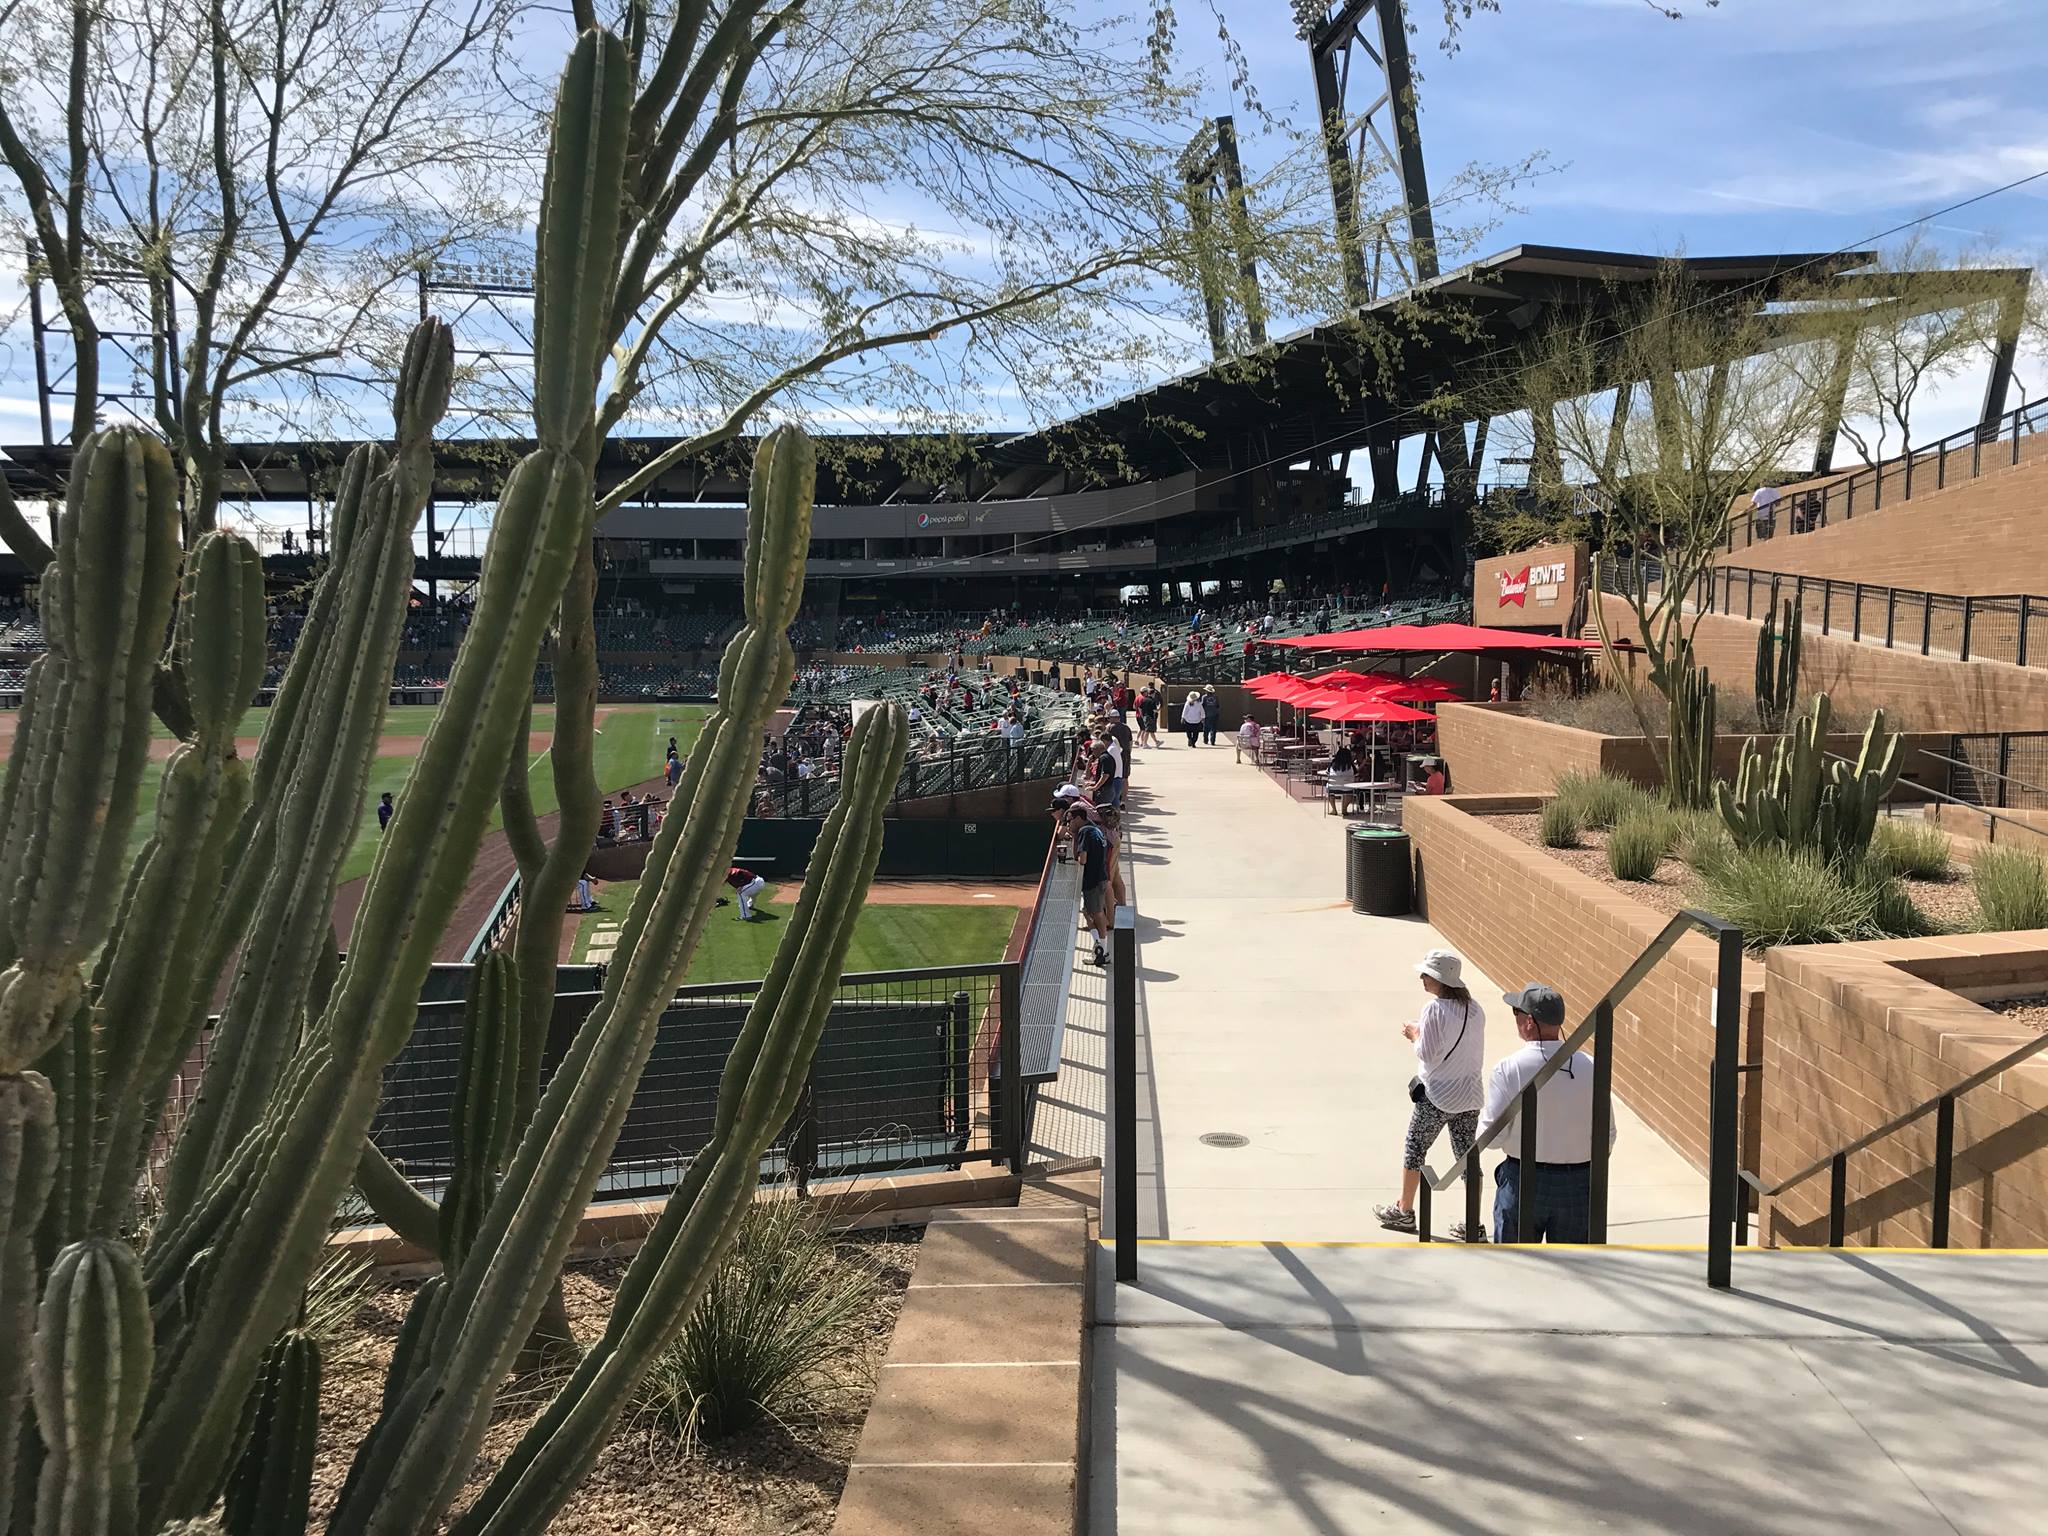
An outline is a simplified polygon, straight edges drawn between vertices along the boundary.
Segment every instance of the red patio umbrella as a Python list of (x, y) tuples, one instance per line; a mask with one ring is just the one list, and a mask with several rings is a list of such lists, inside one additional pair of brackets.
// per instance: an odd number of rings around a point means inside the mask
[(1465, 696), (1452, 685), (1435, 678), (1420, 677), (1398, 681), (1374, 688), (1372, 692), (1380, 697), (1406, 702), (1439, 702), (1460, 700)]
[(1409, 708), (1382, 695), (1366, 694), (1325, 700), (1306, 706), (1316, 717), (1345, 723), (1419, 721), (1431, 718), (1426, 712)]
[(1361, 691), (1375, 691), (1407, 682), (1400, 675), (1381, 671), (1360, 671), (1337, 667), (1314, 678), (1318, 685), (1328, 690)]

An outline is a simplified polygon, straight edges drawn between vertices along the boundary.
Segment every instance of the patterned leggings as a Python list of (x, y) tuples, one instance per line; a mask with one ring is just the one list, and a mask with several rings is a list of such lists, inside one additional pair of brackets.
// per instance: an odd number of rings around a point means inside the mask
[(1477, 1110), (1452, 1113), (1446, 1112), (1426, 1098), (1414, 1104), (1404, 1144), (1403, 1169), (1422, 1169), (1426, 1155), (1442, 1130), (1448, 1125), (1454, 1157), (1462, 1159), (1475, 1140), (1479, 1114)]

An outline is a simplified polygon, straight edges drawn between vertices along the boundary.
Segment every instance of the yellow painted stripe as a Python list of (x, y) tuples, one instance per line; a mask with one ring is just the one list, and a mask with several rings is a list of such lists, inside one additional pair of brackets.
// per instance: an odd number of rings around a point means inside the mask
[[(1438, 1249), (1537, 1248), (1561, 1256), (1616, 1252), (1651, 1252), (1706, 1253), (1706, 1244), (1526, 1244), (1464, 1243), (1443, 1236), (1426, 1244), (1415, 1241), (1247, 1239), (1179, 1239), (1139, 1238), (1140, 1247), (1336, 1249)], [(1976, 1256), (2048, 1257), (2048, 1248), (1943, 1249), (1851, 1246), (1836, 1248), (1812, 1247), (1770, 1248), (1744, 1247), (1734, 1250), (1737, 1255), (1822, 1256), (1845, 1254), (1953, 1258)], [(1114, 1247), (1114, 1237), (1098, 1238), (1102, 1247)]]

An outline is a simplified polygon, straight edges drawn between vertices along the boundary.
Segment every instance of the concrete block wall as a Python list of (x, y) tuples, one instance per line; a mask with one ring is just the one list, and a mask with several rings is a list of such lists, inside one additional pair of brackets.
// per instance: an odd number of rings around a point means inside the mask
[[(1939, 490), (1925, 490), (1937, 472), (1932, 459), (1923, 458), (1914, 465), (1915, 493), (1909, 501), (1892, 499), (1903, 492), (1903, 476), (1896, 470), (1885, 482), (1885, 506), (1840, 521), (1832, 503), (1828, 527), (1798, 536), (1785, 531), (1796, 489), (1780, 504), (1779, 533), (1771, 539), (1723, 554), (1720, 564), (1964, 595), (2048, 593), (2048, 433), (2020, 439), (2020, 463), (1988, 470), (1975, 479), (1966, 479), (1968, 454), (1950, 456), (1948, 482)], [(2010, 442), (1984, 446), (1985, 462), (2011, 452)], [(1859, 508), (1868, 506), (1870, 490), (1858, 489)]]
[[(2048, 990), (2048, 931), (1773, 949), (1767, 958), (1761, 1124), (1762, 1176), (1768, 1183), (1783, 1180), (2033, 1039), (2034, 1032), (1990, 1012), (1953, 989)], [(1951, 1238), (1953, 1246), (2041, 1247), (2048, 1242), (2048, 1061), (2037, 1056), (1958, 1099)], [(1853, 1245), (1920, 1246), (1929, 1241), (1935, 1121), (1930, 1115), (1848, 1159), (1846, 1240)], [(1825, 1170), (1771, 1202), (1761, 1226), (1775, 1243), (1808, 1245), (1826, 1242), (1829, 1177)]]
[[(1464, 954), (1506, 987), (1544, 979), (1563, 991), (1573, 1026), (1667, 924), (1666, 916), (1528, 846), (1489, 822), (1485, 813), (1536, 809), (1541, 797), (1457, 795), (1406, 798), (1402, 821), (1414, 844), (1418, 910)], [(1715, 949), (1703, 935), (1684, 937), (1616, 1011), (1615, 1089), (1622, 1099), (1700, 1170), (1707, 1166)], [(1745, 1061), (1761, 1054), (1763, 967), (1744, 963)], [(1752, 1154), (1758, 1102), (1754, 1074), (1747, 1075), (1744, 1139)]]

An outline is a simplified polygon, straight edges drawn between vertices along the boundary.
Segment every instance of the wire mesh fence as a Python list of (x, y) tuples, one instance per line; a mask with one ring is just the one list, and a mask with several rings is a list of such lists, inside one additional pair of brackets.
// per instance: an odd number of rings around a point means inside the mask
[[(799, 1104), (762, 1161), (761, 1177), (806, 1186), (813, 1180), (1021, 1160), (1020, 965), (1000, 963), (844, 975), (836, 989)], [(654, 1044), (594, 1196), (600, 1200), (658, 1196), (671, 1190), (711, 1137), (721, 1076), (760, 984), (757, 980), (682, 987), (658, 1020)], [(412, 1037), (389, 1066), (369, 1138), (421, 1191), (438, 1201), (453, 1171), (452, 1125), (465, 1005), (457, 1000), (420, 1003)], [(162, 1174), (182, 1114), (196, 1096), (211, 1048), (204, 1038), (178, 1076), (165, 1129), (153, 1150), (152, 1172)], [(549, 1077), (601, 996), (597, 990), (558, 993), (543, 1077)], [(368, 1211), (352, 1203), (343, 1219), (367, 1219)]]

